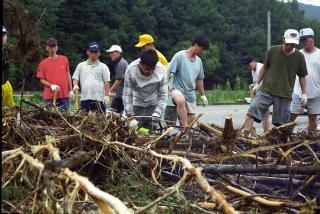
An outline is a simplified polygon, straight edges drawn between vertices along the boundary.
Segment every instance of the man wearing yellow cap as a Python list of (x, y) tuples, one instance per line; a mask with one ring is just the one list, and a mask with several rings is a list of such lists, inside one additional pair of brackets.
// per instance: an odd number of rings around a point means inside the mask
[(5, 27), (3, 25), (2, 27), (2, 107), (6, 107), (14, 105), (13, 96), (13, 90), (11, 85), (8, 79), (9, 75), (9, 67), (10, 65), (9, 52), (7, 44), (7, 31)]
[(168, 62), (166, 58), (162, 53), (157, 50), (156, 49), (154, 45), (154, 40), (152, 36), (148, 34), (144, 34), (139, 36), (139, 42), (134, 46), (142, 49), (140, 50), (142, 51), (146, 51), (144, 50), (152, 49), (156, 50), (157, 54), (159, 58), (159, 62), (161, 62), (166, 68), (168, 64)]

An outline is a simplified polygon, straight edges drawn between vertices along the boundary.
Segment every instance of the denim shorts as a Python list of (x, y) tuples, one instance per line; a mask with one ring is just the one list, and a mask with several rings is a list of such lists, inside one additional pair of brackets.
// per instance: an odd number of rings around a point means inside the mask
[[(312, 98), (308, 98), (308, 101), (306, 106), (308, 114), (314, 114), (319, 115), (320, 113), (320, 96), (318, 97)], [(301, 106), (301, 99), (298, 95), (294, 94), (293, 94), (290, 108), (290, 112), (294, 114), (303, 114), (304, 112), (304, 108), (306, 107)]]
[(266, 112), (271, 105), (273, 105), (272, 122), (273, 125), (277, 126), (282, 125), (289, 122), (290, 108), (290, 101), (287, 99), (276, 96), (274, 96), (270, 93), (265, 91), (260, 90), (257, 93), (253, 98), (250, 105), (247, 113), (248, 115), (253, 117), (255, 121), (256, 122), (260, 123), (263, 119)]

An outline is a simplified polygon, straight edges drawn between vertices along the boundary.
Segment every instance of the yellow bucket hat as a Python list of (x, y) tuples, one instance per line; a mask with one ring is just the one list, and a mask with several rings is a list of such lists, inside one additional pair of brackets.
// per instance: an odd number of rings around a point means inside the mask
[(141, 47), (147, 44), (153, 43), (154, 41), (151, 35), (147, 34), (144, 34), (139, 36), (139, 42), (134, 46), (137, 47)]

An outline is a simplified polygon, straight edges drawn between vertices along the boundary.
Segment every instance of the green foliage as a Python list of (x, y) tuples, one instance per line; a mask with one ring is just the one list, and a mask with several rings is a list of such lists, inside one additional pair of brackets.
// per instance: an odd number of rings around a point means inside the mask
[[(303, 27), (312, 27), (316, 35), (320, 35), (320, 26), (319, 21), (309, 19), (304, 17), (304, 12), (300, 10), (298, 2), (294, 0), (286, 3), (276, 0), (230, 0), (226, 1), (222, 0), (165, 0), (161, 1), (149, 0), (128, 1), (124, 0), (113, 1), (107, 0), (94, 0), (90, 1), (72, 0), (44, 1), (30, 0), (26, 1), (20, 0), (35, 16), (29, 22), (36, 22), (42, 12), (46, 10), (41, 20), (41, 47), (43, 47), (43, 41), (49, 36), (55, 36), (59, 41), (59, 53), (67, 56), (70, 61), (70, 69), (72, 74), (78, 63), (86, 59), (86, 47), (89, 42), (96, 41), (102, 45), (101, 61), (105, 62), (112, 68), (112, 64), (109, 57), (104, 51), (113, 44), (120, 44), (123, 49), (123, 56), (130, 62), (137, 58), (140, 50), (133, 45), (138, 42), (138, 35), (146, 33), (150, 34), (154, 37), (156, 48), (164, 54), (169, 61), (178, 50), (189, 48), (196, 34), (203, 33), (207, 34), (210, 40), (210, 49), (201, 56), (205, 72), (205, 89), (211, 88), (216, 84), (224, 84), (229, 78), (231, 88), (244, 88), (251, 80), (251, 76), (240, 67), (240, 58), (248, 54), (253, 55), (258, 61), (263, 62), (267, 49), (267, 12), (271, 11), (271, 45), (281, 44), (284, 30), (288, 28), (299, 29)], [(32, 79), (36, 69), (36, 65), (29, 65), (33, 67), (26, 71), (28, 80)], [(15, 89), (22, 80), (22, 75), (13, 74)], [(241, 78), (241, 83), (237, 83), (237, 76)], [(318, 46), (320, 46), (320, 40), (316, 40)], [(12, 73), (20, 72), (17, 68)]]
[(26, 190), (25, 190), (20, 187), (10, 186), (6, 186), (8, 187), (2, 187), (1, 190), (1, 200), (5, 200), (7, 201), (15, 199), (20, 200), (21, 200), (26, 197), (27, 193)]

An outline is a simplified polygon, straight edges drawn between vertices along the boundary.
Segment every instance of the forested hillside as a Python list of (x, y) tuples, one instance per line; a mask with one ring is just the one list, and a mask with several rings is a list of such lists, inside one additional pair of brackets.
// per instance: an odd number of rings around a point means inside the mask
[(299, 3), (299, 8), (304, 11), (305, 15), (305, 17), (312, 19), (314, 19), (320, 21), (320, 6), (316, 6), (305, 4), (303, 4)]
[(68, 56), (70, 60), (71, 74), (79, 62), (85, 59), (85, 49), (87, 42), (96, 41), (100, 43), (103, 49), (101, 60), (108, 64), (112, 70), (112, 64), (105, 50), (113, 44), (120, 44), (124, 51), (123, 55), (129, 62), (138, 57), (139, 50), (133, 46), (137, 41), (140, 34), (148, 33), (154, 37), (156, 47), (170, 60), (176, 51), (188, 47), (196, 34), (201, 33), (207, 34), (211, 41), (210, 50), (202, 56), (206, 74), (205, 85), (208, 90), (218, 83), (223, 84), (228, 78), (233, 86), (237, 75), (241, 78), (244, 87), (250, 79), (250, 74), (242, 69), (239, 64), (240, 58), (246, 54), (252, 54), (259, 60), (263, 60), (267, 49), (267, 11), (271, 10), (271, 25), (272, 45), (280, 44), (284, 30), (290, 28), (299, 29), (303, 27), (312, 27), (317, 35), (320, 35), (320, 22), (313, 20), (306, 19), (297, 2), (285, 3), (274, 0), (174, 0), (141, 0), (137, 1), (127, 0), (92, 0), (88, 1), (74, 0), (41, 1), (35, 0), (19, 0), (15, 1), (3, 0), (3, 11), (4, 21), (9, 30), (9, 41), (12, 45), (14, 57), (14, 65), (12, 69), (12, 78), (16, 89), (20, 87), (23, 78), (26, 78), (26, 90), (42, 88), (34, 76), (39, 61), (45, 56), (44, 47), (44, 42), (48, 36), (56, 37), (59, 41), (59, 53)]

